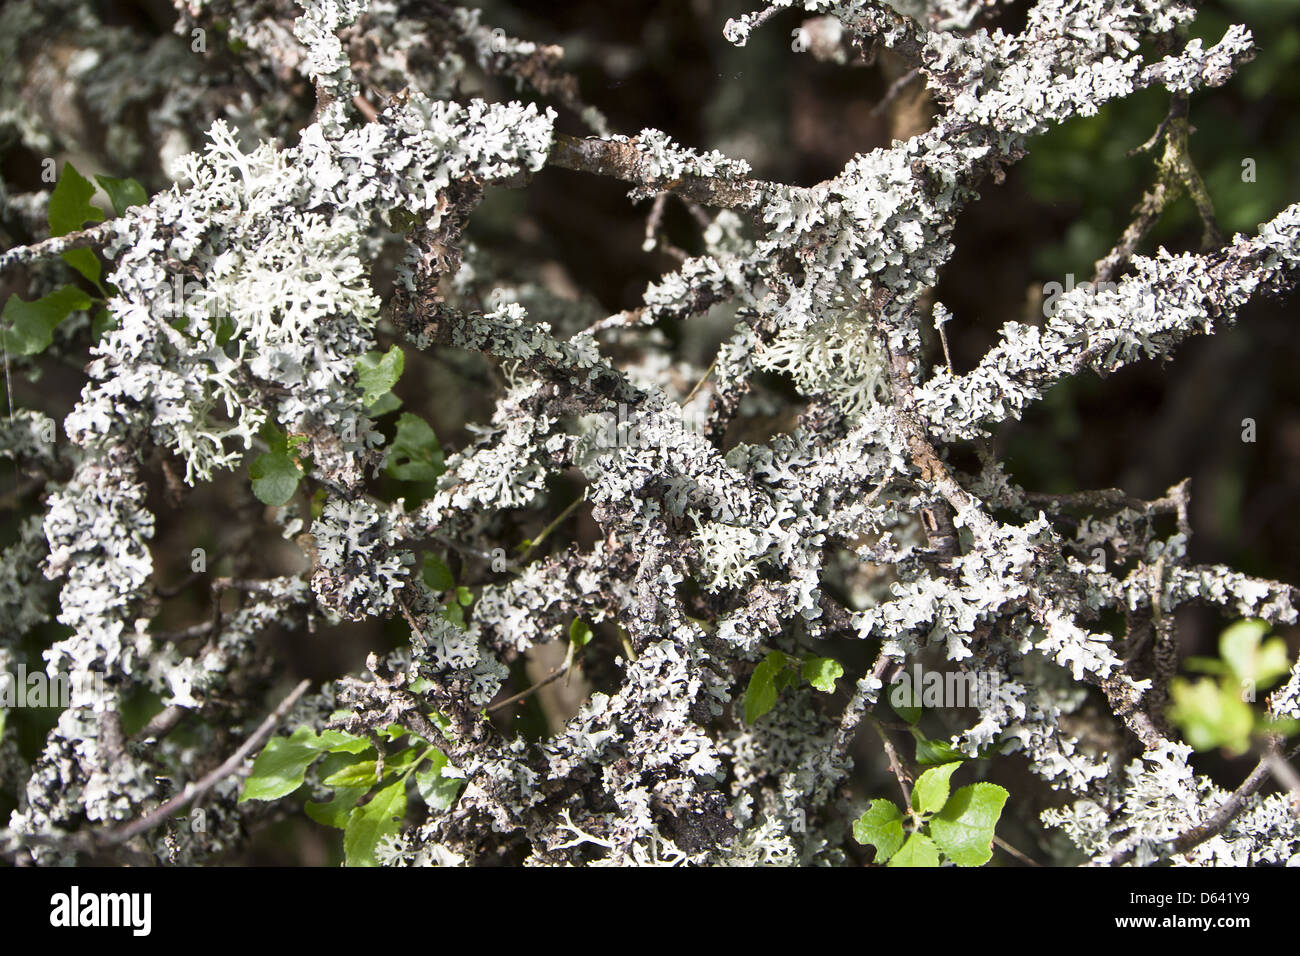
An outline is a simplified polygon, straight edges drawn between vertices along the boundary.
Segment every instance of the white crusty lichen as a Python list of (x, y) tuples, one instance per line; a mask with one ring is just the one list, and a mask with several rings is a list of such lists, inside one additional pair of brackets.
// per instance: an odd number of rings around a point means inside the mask
[[(307, 0), (293, 19), (277, 3), (191, 0), (176, 28), (221, 22), (242, 67), (273, 95), (216, 110), (204, 74), (146, 111), (175, 183), (106, 228), (111, 327), (93, 348), (81, 399), (62, 422), (69, 447), (52, 450), (43, 418), (23, 412), (0, 424), (0, 456), (49, 481), (49, 495), (6, 545), (0, 579), (0, 661), (52, 614), (66, 629), (44, 652), (49, 671), (85, 680), (29, 768), (0, 749), (0, 778), (22, 784), (10, 832), (40, 863), (71, 860), (64, 833), (132, 818), (164, 798), (158, 768), (183, 781), (229, 740), (222, 707), (269, 670), (256, 636), (271, 627), (401, 617), (412, 646), (300, 704), (292, 719), (372, 734), (403, 720), (433, 738), (465, 780), (462, 796), (379, 843), (383, 864), (796, 865), (846, 862), (854, 735), (893, 668), (925, 659), (962, 673), (997, 674), (994, 690), (951, 721), (948, 743), (969, 757), (1017, 754), (1062, 800), (1043, 819), (1095, 861), (1251, 865), (1295, 861), (1300, 834), (1283, 798), (1253, 795), (1225, 825), (1188, 849), (1177, 843), (1230, 795), (1193, 770), (1161, 713), (1172, 612), (1194, 600), (1280, 624), (1297, 620), (1293, 588), (1188, 560), (1185, 492), (1151, 502), (1085, 497), (1086, 517), (1066, 513), (1078, 502), (1027, 495), (990, 459), (972, 476), (949, 464), (950, 445), (982, 439), (1066, 377), (1171, 355), (1182, 340), (1224, 328), (1255, 295), (1288, 289), (1300, 260), (1300, 204), (1213, 253), (1134, 256), (1113, 288), (1066, 291), (1042, 324), (1005, 323), (997, 342), (968, 373), (922, 363), (921, 330), (956, 318), (933, 298), (962, 209), (1051, 126), (1152, 86), (1177, 94), (1224, 83), (1253, 50), (1249, 31), (1231, 26), (1216, 43), (1177, 40), (1193, 9), (1171, 0), (1039, 0), (1016, 33), (981, 26), (984, 0), (781, 0), (725, 24), (724, 36), (740, 46), (779, 9), (799, 8), (864, 51), (879, 41), (913, 63), (939, 109), (928, 129), (850, 158), (837, 174), (811, 187), (758, 181), (746, 162), (680, 145), (659, 129), (614, 136), (553, 69), (560, 52), (486, 27), (479, 12), (433, 4), (419, 19), (389, 0)], [(702, 224), (702, 251), (648, 284), (637, 308), (605, 319), (500, 266), (461, 234), (485, 189), (523, 184), (556, 156), (557, 140), (568, 166), (629, 181), (634, 200), (683, 189)], [(268, 423), (291, 435), (321, 499), (309, 513), (296, 501), (269, 524), (304, 550), (302, 572), (262, 580), (222, 579), (241, 603), (179, 633), (161, 630), (149, 479), (160, 455), (190, 487), (210, 482), (262, 452)], [(387, 455), (354, 373), (387, 318), (412, 348), (482, 353), (504, 379), (489, 421), (472, 427), (423, 502), (383, 504), (368, 493)], [(524, 653), (567, 636), (576, 618), (618, 642), (606, 679), (553, 734), (532, 742), (483, 718)], [(744, 720), (744, 682), (772, 649), (796, 658), (825, 638), (867, 642), (874, 662), (845, 681), (847, 696), (794, 687), (757, 723)], [(10, 91), (14, 31), (54, 28), (34, 3), (15, 3), (0, 16), (0, 121), (33, 150), (65, 137)], [(554, 504), (561, 477), (582, 481), (593, 535), (560, 547), (518, 546), (519, 518)], [(552, 108), (461, 96), (467, 62), (573, 106), (600, 135), (585, 141), (557, 136)], [(193, 742), (121, 739), (122, 700), (143, 689), (201, 721)], [(417, 552), (450, 546), (478, 591), (468, 620), (455, 621), (413, 568)], [(152, 838), (147, 849), (168, 862), (194, 862), (237, 841), (247, 811), (230, 780), (214, 792), (214, 837), (206, 844)], [(676, 359), (662, 330), (706, 314), (731, 325), (712, 367)], [(69, 71), (96, 103), (112, 100), (106, 66), (138, 52), (110, 30)], [(1274, 717), (1300, 717), (1300, 669), (1269, 698)], [(1144, 623), (1150, 643), (1120, 646), (1108, 619)], [(181, 150), (186, 109), (208, 130), (200, 151)], [(5, 196), (6, 208), (38, 221), (43, 198)], [(79, 34), (96, 30), (88, 5), (66, 1)], [(1085, 707), (1103, 708), (1107, 733), (1086, 732)], [(291, 91), (302, 78), (316, 97), (310, 112)], [(735, 426), (762, 415), (772, 426), (755, 435)], [(1177, 533), (1157, 532), (1152, 515), (1174, 515)], [(151, 62), (171, 62), (175, 43), (162, 43)], [(248, 724), (261, 712), (245, 703), (233, 719)], [(119, 139), (127, 117), (105, 117)]]

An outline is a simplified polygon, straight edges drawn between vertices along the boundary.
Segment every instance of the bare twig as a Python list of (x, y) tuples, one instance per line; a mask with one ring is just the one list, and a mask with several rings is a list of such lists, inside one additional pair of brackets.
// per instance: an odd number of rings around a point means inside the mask
[(237, 770), (247, 756), (260, 746), (272, 733), (283, 718), (294, 706), (310, 686), (310, 680), (304, 679), (298, 683), (246, 741), (224, 762), (197, 782), (187, 785), (183, 791), (154, 810), (132, 823), (106, 834), (104, 841), (110, 844), (122, 843), (161, 824), (178, 809), (186, 806), (204, 794), (219, 782)]
[(570, 664), (566, 663), (546, 677), (522, 691), (485, 708), (486, 712), (491, 713), (524, 699), (541, 689), (556, 681), (570, 670)]
[(1039, 867), (1042, 865), (999, 837), (995, 835), (993, 839), (993, 843), (1013, 857), (1026, 865), (1033, 867)]
[(872, 724), (880, 738), (889, 763), (889, 767), (895, 778), (900, 789), (905, 807), (911, 807), (910, 778), (907, 773), (896, 750), (885, 729), (872, 715), (866, 713), (865, 719)]
[(913, 67), (897, 78), (890, 86), (881, 100), (870, 110), (870, 116), (877, 117), (882, 114), (899, 95), (920, 73), (920, 67)]

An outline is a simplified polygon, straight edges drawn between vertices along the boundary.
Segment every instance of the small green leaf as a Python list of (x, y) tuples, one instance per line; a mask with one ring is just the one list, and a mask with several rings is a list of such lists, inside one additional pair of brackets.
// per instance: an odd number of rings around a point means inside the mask
[(920, 833), (913, 833), (902, 847), (888, 862), (888, 867), (938, 867), (940, 863), (938, 849), (932, 840)]
[(363, 391), (362, 400), (363, 407), (371, 407), (396, 384), (404, 369), (404, 354), (401, 348), (395, 345), (385, 353), (374, 351), (366, 353), (356, 361), (357, 380)]
[(929, 822), (930, 835), (947, 858), (959, 866), (983, 866), (991, 857), (995, 828), (1009, 795), (1007, 790), (995, 784), (981, 782), (962, 787), (955, 792), (939, 814)]
[(443, 592), (452, 589), (454, 585), (454, 578), (448, 566), (438, 554), (430, 553), (424, 554), (423, 579), (425, 583), (432, 591)]
[(786, 667), (786, 656), (778, 651), (772, 651), (755, 668), (748, 685), (744, 701), (745, 722), (752, 724), (771, 710), (775, 706), (778, 694), (777, 677)]
[(1230, 668), (1221, 659), (1198, 656), (1189, 656), (1183, 662), (1184, 668), (1190, 671), (1218, 675), (1230, 674)]
[(278, 507), (287, 504), (297, 491), (298, 484), (304, 474), (291, 449), (295, 443), (282, 431), (269, 423), (262, 431), (270, 450), (256, 458), (250, 468), (253, 494), (265, 504)]
[(593, 633), (590, 627), (584, 623), (581, 619), (575, 618), (570, 627), (569, 632), (569, 641), (575, 651), (581, 649), (587, 645), (591, 639)]
[(793, 661), (783, 655), (784, 665), (775, 676), (775, 687), (778, 695), (786, 689), (797, 685), (799, 679), (798, 670), (792, 665), (797, 664), (797, 660)]
[(309, 818), (324, 825), (339, 829), (345, 829), (352, 809), (356, 806), (357, 801), (367, 792), (368, 788), (363, 786), (336, 789), (331, 799), (324, 802), (307, 801), (304, 808)]
[(146, 191), (138, 182), (130, 178), (117, 178), (104, 175), (96, 175), (95, 180), (108, 196), (116, 214), (120, 216), (125, 215), (128, 207), (147, 204), (148, 198)]
[(426, 768), (415, 773), (414, 778), (421, 797), (431, 809), (443, 811), (453, 807), (464, 779), (456, 777), (443, 777), (443, 770), (449, 764), (446, 756), (435, 749), (431, 754)]
[[(351, 764), (321, 780), (323, 786), (334, 788), (339, 787), (364, 787), (368, 789), (378, 783), (376, 760), (366, 760)], [(388, 776), (390, 769), (386, 763), (384, 775)]]
[(215, 341), (218, 346), (223, 347), (233, 338), (237, 330), (235, 322), (228, 316), (218, 316), (215, 322)]
[(1170, 719), (1178, 726), (1187, 742), (1198, 751), (1223, 747), (1236, 754), (1245, 753), (1250, 747), (1250, 736), (1255, 724), (1255, 714), (1231, 683), (1223, 683), (1207, 678), (1192, 682), (1176, 677), (1170, 684), (1171, 706), (1169, 712)]
[(394, 478), (404, 481), (434, 481), (444, 472), (443, 452), (433, 429), (422, 419), (408, 412), (399, 416), (385, 471)]
[(412, 733), (411, 738), (414, 745), (386, 758), (383, 776), (387, 777), (397, 774), (402, 774), (419, 761), (427, 751), (428, 743)]
[(443, 612), (444, 617), (455, 626), (461, 629), (465, 629), (465, 624), (464, 613), (462, 608), (454, 599), (445, 605)]
[(5, 347), (11, 355), (33, 355), (41, 352), (52, 343), (53, 330), (74, 311), (88, 309), (91, 304), (90, 296), (70, 284), (60, 288), (32, 302), (26, 302), (14, 294), (6, 301), (2, 316), (4, 324)]
[(1220, 654), (1238, 680), (1255, 680), (1257, 687), (1266, 687), (1291, 670), (1285, 641), (1279, 637), (1264, 643), (1263, 638), (1271, 627), (1266, 621), (1249, 619), (1234, 623), (1223, 632), (1220, 638)]
[(349, 815), (345, 830), (344, 845), (346, 864), (350, 866), (376, 866), (375, 849), (382, 837), (400, 832), (406, 810), (405, 780), (399, 780), (377, 792), (366, 805), (354, 808)]
[(399, 409), (403, 405), (402, 400), (390, 391), (383, 394), (372, 404), (366, 410), (368, 415), (377, 418)]
[(51, 237), (62, 236), (80, 229), (88, 221), (100, 222), (104, 219), (103, 211), (88, 202), (96, 192), (95, 187), (78, 172), (71, 162), (67, 162), (48, 202), (48, 220)]
[(331, 753), (359, 754), (372, 746), (366, 738), (335, 730), (324, 730), (320, 734), (318, 739), (321, 747)]
[(295, 734), (295, 739), (280, 737), (272, 737), (254, 762), (251, 774), (245, 781), (239, 802), (255, 799), (268, 801), (279, 799), (295, 791), (303, 784), (306, 770), (321, 755), (321, 748), (305, 742)]
[(103, 267), (94, 252), (86, 248), (79, 248), (66, 251), (61, 253), (61, 257), (78, 272), (88, 280), (98, 287)]
[(315, 765), (317, 780), (323, 780), (358, 762), (359, 755), (340, 752), (338, 753), (327, 753), (319, 763)]
[(948, 741), (928, 739), (916, 726), (911, 728), (916, 743), (915, 760), (918, 765), (924, 767), (932, 767), (956, 761), (963, 761), (971, 759), (968, 755), (954, 747)]
[[(80, 229), (87, 222), (98, 222), (104, 219), (103, 211), (89, 203), (89, 199), (95, 195), (95, 187), (78, 172), (70, 162), (66, 164), (50, 197), (48, 208), (48, 219), (51, 237), (63, 236)], [(91, 250), (83, 248), (65, 251), (61, 257), (92, 283), (98, 284), (102, 269), (100, 262)]]
[(107, 333), (117, 327), (116, 320), (108, 310), (102, 308), (97, 311), (92, 320), (92, 341), (97, 344)]
[(921, 696), (918, 689), (913, 686), (910, 680), (904, 680), (891, 685), (887, 699), (890, 706), (899, 717), (909, 724), (916, 724), (922, 715)]
[(931, 814), (939, 812), (948, 800), (950, 789), (950, 778), (955, 770), (962, 766), (957, 761), (934, 767), (922, 773), (917, 780), (912, 793), (912, 804), (914, 809), (923, 814)]
[(844, 675), (843, 667), (833, 659), (821, 657), (810, 656), (804, 659), (801, 672), (804, 679), (814, 686), (817, 690), (831, 694), (835, 688), (835, 681)]
[(903, 817), (897, 806), (887, 800), (873, 800), (867, 810), (853, 823), (853, 837), (859, 844), (875, 846), (875, 863), (880, 864), (888, 861), (903, 844), (905, 836), (902, 823)]

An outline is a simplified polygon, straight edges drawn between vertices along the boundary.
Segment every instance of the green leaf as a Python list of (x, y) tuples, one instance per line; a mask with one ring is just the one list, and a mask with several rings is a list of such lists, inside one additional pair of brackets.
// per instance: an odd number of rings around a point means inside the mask
[(220, 316), (216, 318), (215, 327), (215, 342), (220, 347), (224, 347), (234, 336), (237, 330), (235, 322), (228, 316)]
[(298, 484), (304, 474), (293, 453), (289, 436), (268, 422), (263, 432), (270, 450), (256, 458), (250, 468), (253, 494), (266, 505), (282, 506), (288, 503), (297, 491)]
[(97, 311), (92, 320), (92, 341), (97, 344), (103, 337), (108, 332), (116, 328), (117, 324), (115, 319), (109, 311), (101, 308)]
[[(63, 171), (50, 197), (48, 208), (48, 219), (51, 237), (62, 236), (80, 229), (87, 222), (98, 222), (104, 219), (103, 211), (88, 202), (95, 193), (95, 187), (78, 172), (70, 162), (65, 164)], [(62, 253), (62, 258), (92, 283), (98, 284), (102, 269), (100, 262), (91, 249), (73, 249)]]
[(376, 760), (366, 760), (354, 763), (328, 776), (321, 781), (322, 785), (328, 787), (363, 787), (368, 789), (378, 783)]
[(925, 835), (918, 833), (913, 833), (902, 847), (888, 862), (888, 867), (938, 867), (940, 863), (938, 850), (934, 843)]
[(306, 770), (321, 755), (321, 748), (311, 743), (304, 742), (296, 733), (294, 738), (272, 737), (255, 760), (250, 776), (245, 781), (239, 802), (255, 799), (268, 801), (279, 799), (295, 791), (303, 784)]
[(383, 394), (372, 404), (366, 410), (371, 417), (377, 418), (387, 414), (398, 409), (403, 405), (402, 400), (390, 391)]
[(331, 799), (324, 802), (308, 801), (304, 808), (309, 818), (324, 825), (339, 829), (345, 829), (351, 812), (368, 788), (364, 786), (337, 788)]
[(322, 780), (356, 763), (359, 755), (340, 752), (338, 753), (327, 753), (319, 763), (315, 765), (317, 779)]
[(88, 221), (100, 222), (104, 219), (103, 211), (88, 202), (96, 192), (95, 187), (78, 172), (71, 162), (65, 164), (48, 204), (48, 220), (51, 237), (62, 236), (80, 229)]
[(91, 282), (98, 286), (102, 271), (101, 263), (92, 250), (85, 248), (79, 248), (66, 251), (61, 253), (61, 257), (78, 272)]
[(41, 352), (52, 343), (53, 330), (74, 311), (90, 308), (91, 298), (78, 288), (70, 285), (60, 288), (32, 302), (27, 302), (15, 295), (8, 298), (1, 317), (5, 325), (5, 348), (12, 355), (33, 355)]
[(422, 419), (408, 412), (399, 416), (396, 430), (385, 471), (394, 478), (404, 481), (433, 481), (444, 472), (443, 452), (433, 429)]
[(318, 739), (321, 747), (331, 753), (359, 754), (372, 746), (366, 738), (335, 730), (326, 730), (321, 732)]
[(1285, 642), (1280, 637), (1263, 643), (1263, 637), (1271, 627), (1266, 621), (1250, 619), (1237, 622), (1226, 629), (1220, 636), (1220, 653), (1237, 680), (1254, 680), (1259, 687), (1265, 687), (1291, 670)]
[(344, 845), (346, 864), (350, 866), (376, 866), (375, 848), (382, 838), (400, 831), (406, 810), (405, 780), (400, 780), (377, 792), (366, 805), (354, 808), (349, 815), (345, 829)]
[(1190, 656), (1183, 661), (1183, 665), (1186, 670), (1209, 674), (1222, 675), (1230, 673), (1230, 668), (1221, 659), (1197, 656)]
[(778, 676), (786, 667), (786, 659), (784, 654), (778, 651), (772, 651), (756, 667), (751, 677), (745, 694), (744, 705), (745, 722), (752, 724), (775, 707), (778, 693), (776, 681)]
[(835, 681), (844, 675), (843, 667), (833, 659), (821, 657), (810, 656), (804, 659), (801, 672), (803, 677), (819, 691), (830, 693), (835, 690)]
[(950, 778), (955, 770), (962, 766), (958, 761), (934, 767), (922, 773), (917, 780), (912, 793), (912, 804), (914, 809), (923, 814), (931, 814), (939, 812), (948, 801), (950, 789)]
[(592, 637), (593, 633), (590, 627), (579, 618), (575, 618), (570, 627), (569, 632), (569, 641), (574, 650), (580, 650), (588, 644)]
[(903, 844), (905, 836), (902, 823), (903, 817), (897, 806), (887, 800), (873, 800), (867, 810), (853, 823), (853, 837), (859, 844), (875, 846), (875, 863), (880, 864), (888, 861)]
[(447, 757), (439, 751), (435, 750), (430, 754), (429, 762), (426, 768), (415, 773), (414, 777), (418, 791), (425, 802), (431, 809), (444, 811), (450, 808), (454, 805), (464, 780), (457, 777), (443, 777), (443, 770), (448, 764)]
[(427, 751), (428, 744), (412, 733), (411, 738), (416, 745), (407, 748), (394, 755), (388, 756), (385, 762), (384, 775), (386, 777), (396, 774), (402, 774), (419, 761)]
[(1250, 734), (1255, 725), (1255, 716), (1248, 703), (1242, 700), (1239, 692), (1227, 683), (1223, 684), (1208, 678), (1192, 682), (1176, 677), (1170, 684), (1171, 706), (1169, 712), (1170, 719), (1178, 726), (1187, 742), (1196, 750), (1206, 750), (1223, 747), (1236, 754), (1245, 753), (1250, 748)]
[(991, 857), (995, 828), (1009, 795), (1007, 790), (995, 784), (981, 782), (962, 787), (955, 792), (939, 814), (929, 822), (930, 835), (947, 858), (959, 866), (983, 866)]
[(461, 629), (465, 629), (465, 622), (463, 608), (453, 600), (444, 607), (443, 614), (446, 619), (455, 626)]
[(775, 674), (775, 687), (778, 695), (786, 689), (797, 685), (799, 678), (797, 670), (791, 663), (797, 664), (797, 660), (793, 662), (783, 654), (783, 667)]
[(970, 760), (969, 756), (956, 748), (946, 741), (928, 739), (916, 726), (911, 728), (916, 743), (915, 756), (915, 762), (921, 767), (933, 767), (952, 762)]
[(108, 196), (117, 216), (124, 216), (129, 206), (144, 205), (148, 203), (148, 197), (146, 191), (138, 182), (130, 178), (117, 178), (104, 175), (96, 175), (95, 180)]
[(463, 607), (468, 607), (474, 600), (472, 592), (467, 587), (459, 586), (455, 590), (455, 600)]
[(454, 588), (454, 578), (448, 566), (437, 554), (427, 552), (424, 556), (423, 575), (423, 580), (430, 590), (437, 592), (443, 592)]
[(358, 383), (363, 390), (362, 403), (364, 407), (371, 407), (396, 384), (404, 369), (404, 354), (401, 348), (395, 345), (385, 353), (374, 351), (366, 353), (357, 360), (356, 365)]
[(919, 690), (912, 685), (911, 680), (897, 682), (891, 685), (887, 699), (891, 708), (901, 719), (910, 724), (916, 724), (922, 715), (921, 696)]

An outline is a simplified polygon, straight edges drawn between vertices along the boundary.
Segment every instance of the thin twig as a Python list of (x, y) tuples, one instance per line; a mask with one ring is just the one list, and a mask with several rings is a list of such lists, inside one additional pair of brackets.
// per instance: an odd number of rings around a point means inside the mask
[(713, 374), (716, 368), (717, 360), (715, 359), (708, 368), (703, 375), (690, 391), (681, 404), (683, 408), (689, 404), (701, 388), (709, 379)]
[(551, 532), (557, 527), (580, 505), (587, 499), (588, 490), (584, 488), (583, 494), (568, 505), (553, 521), (549, 523), (535, 539), (531, 539), (519, 558), (520, 563), (523, 563)]
[(869, 115), (874, 118), (882, 114), (898, 96), (906, 86), (910, 84), (920, 73), (920, 67), (913, 67), (895, 80), (889, 87), (881, 101), (872, 108)]
[(911, 807), (911, 793), (909, 785), (909, 779), (896, 750), (885, 729), (875, 717), (869, 714), (864, 714), (865, 719), (871, 723), (881, 739), (890, 767), (902, 794), (905, 807)]
[(428, 641), (419, 625), (418, 625), (404, 600), (399, 593), (396, 598), (399, 607), (408, 624), (411, 629), (413, 635), (418, 638), (422, 646), (428, 646)]
[(310, 687), (310, 680), (304, 679), (298, 683), (246, 741), (223, 763), (196, 783), (189, 784), (182, 792), (143, 817), (132, 823), (110, 832), (103, 839), (111, 845), (122, 843), (161, 824), (176, 811), (192, 802), (239, 768), (245, 758), (262, 744), (271, 734), (279, 723)]
[(563, 666), (546, 677), (523, 691), (487, 707), (486, 712), (490, 713), (503, 708), (527, 697), (544, 687), (556, 681), (570, 670), (570, 665), (566, 662)]
[(1011, 845), (1001, 838), (995, 835), (993, 839), (994, 844), (1018, 860), (1032, 867), (1040, 867), (1042, 865)]

